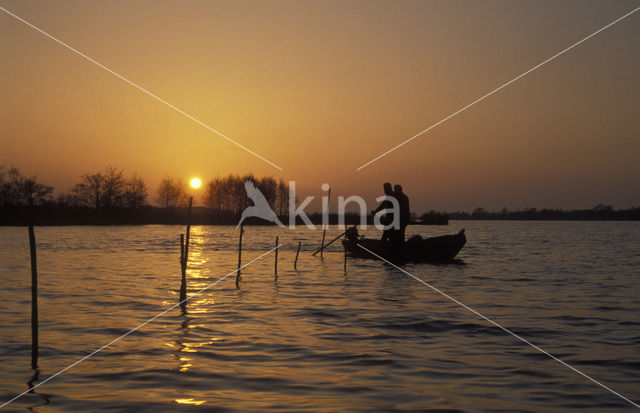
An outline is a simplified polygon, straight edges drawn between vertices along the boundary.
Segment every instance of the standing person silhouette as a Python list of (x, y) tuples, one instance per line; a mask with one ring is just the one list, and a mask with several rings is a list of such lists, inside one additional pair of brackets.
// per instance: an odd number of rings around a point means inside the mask
[(400, 211), (400, 229), (395, 231), (392, 235), (392, 240), (397, 246), (401, 246), (405, 240), (405, 232), (410, 220), (410, 208), (409, 199), (407, 195), (403, 193), (403, 189), (401, 185), (395, 185), (393, 195), (398, 200)]
[[(385, 200), (382, 201), (375, 210), (372, 211), (372, 215), (375, 216), (379, 212), (384, 210), (391, 211), (386, 213), (381, 219), (381, 224), (386, 226), (392, 223), (394, 218), (392, 210), (393, 209), (393, 205), (392, 201), (386, 198), (394, 197), (394, 194), (391, 183), (387, 182), (383, 184), (383, 188), (385, 196)], [(381, 239), (383, 241), (391, 241), (392, 237), (393, 227), (388, 229), (384, 229)]]

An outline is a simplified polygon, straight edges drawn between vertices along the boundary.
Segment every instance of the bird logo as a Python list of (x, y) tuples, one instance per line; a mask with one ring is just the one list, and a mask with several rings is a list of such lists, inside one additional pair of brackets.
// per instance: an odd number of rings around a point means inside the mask
[(240, 221), (237, 226), (238, 229), (247, 217), (258, 217), (270, 222), (274, 223), (281, 227), (285, 227), (271, 208), (267, 200), (260, 190), (256, 188), (253, 182), (249, 180), (244, 182), (247, 195), (252, 201), (254, 205), (246, 208), (243, 212)]

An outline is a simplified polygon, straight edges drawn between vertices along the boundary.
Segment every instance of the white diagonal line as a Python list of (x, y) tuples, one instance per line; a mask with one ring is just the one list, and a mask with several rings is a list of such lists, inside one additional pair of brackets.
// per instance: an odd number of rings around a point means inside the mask
[(640, 10), (640, 6), (630, 12), (615, 20), (584, 38), (559, 52), (535, 66), (502, 85), (451, 114), (434, 124), (411, 137), (380, 155), (357, 168), (356, 171), (359, 171), (365, 167), (390, 153), (401, 147), (420, 136), (464, 111), (470, 107), (490, 96), (507, 86), (516, 81), (563, 54), (610, 27), (636, 12)]
[(640, 408), (640, 405), (636, 403), (598, 381), (577, 369), (560, 359), (539, 347), (522, 337), (508, 329), (454, 298), (396, 265), (358, 243), (357, 245), (361, 248), (376, 257), (430, 288), (443, 296), (473, 313), (516, 338), (572, 370), (577, 373), (607, 390), (617, 396), (623, 399), (635, 407)]
[(180, 109), (135, 83), (129, 80), (123, 76), (100, 63), (48, 33), (32, 24), (8, 10), (0, 6), (1, 10), (17, 19), (63, 46), (103, 69), (109, 72), (115, 76), (167, 106), (209, 130), (267, 163), (280, 170), (284, 170), (282, 168), (222, 133)]
[(177, 307), (210, 288), (240, 270), (244, 268), (284, 245), (285, 244), (279, 244), (273, 248), (219, 279), (174, 305), (170, 307), (122, 335), (118, 337), (94, 351), (71, 364), (20, 394), (0, 405), (0, 409), (4, 407), (31, 391), (89, 358), (125, 337)]

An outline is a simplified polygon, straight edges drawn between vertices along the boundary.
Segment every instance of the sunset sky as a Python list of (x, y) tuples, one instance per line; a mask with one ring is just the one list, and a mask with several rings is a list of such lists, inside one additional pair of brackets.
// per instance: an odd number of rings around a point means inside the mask
[(321, 195), (320, 184), (329, 182), (335, 195), (363, 195), (373, 203), (384, 181), (403, 184), (415, 211), (538, 207), (587, 208), (606, 202), (620, 208), (640, 205), (640, 12), (636, 13), (401, 148), (361, 170), (356, 168), (640, 5), (640, 1), (345, 1), (341, 2), (91, 1), (0, 1), (0, 5), (283, 168), (281, 172), (60, 45), (5, 12), (0, 11), (0, 164), (11, 164), (64, 192), (82, 175), (112, 165), (143, 176), (153, 192), (163, 176), (199, 177), (204, 180), (230, 173), (268, 175), (296, 181), (301, 195)]

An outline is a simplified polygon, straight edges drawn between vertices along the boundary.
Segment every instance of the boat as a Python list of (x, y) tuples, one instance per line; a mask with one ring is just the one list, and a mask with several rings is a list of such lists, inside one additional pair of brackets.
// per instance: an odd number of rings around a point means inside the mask
[(354, 226), (348, 230), (342, 242), (347, 255), (356, 258), (384, 259), (396, 263), (412, 262), (421, 263), (441, 263), (452, 262), (466, 243), (466, 237), (464, 228), (456, 234), (446, 235), (428, 238), (424, 238), (415, 234), (400, 246), (395, 249), (390, 242), (377, 239), (366, 238), (359, 235), (357, 230)]

